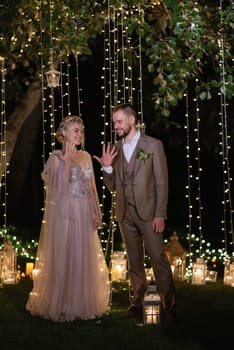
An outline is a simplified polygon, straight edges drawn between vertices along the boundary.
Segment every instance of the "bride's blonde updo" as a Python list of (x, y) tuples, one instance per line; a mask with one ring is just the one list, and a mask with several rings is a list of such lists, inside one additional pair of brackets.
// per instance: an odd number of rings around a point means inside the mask
[[(58, 129), (56, 133), (56, 138), (58, 142), (62, 144), (64, 143), (64, 139), (63, 130), (65, 130), (69, 124), (75, 123), (80, 124), (84, 129), (84, 124), (82, 118), (78, 116), (66, 116), (60, 123)], [(83, 146), (84, 146), (83, 142), (82, 145)]]

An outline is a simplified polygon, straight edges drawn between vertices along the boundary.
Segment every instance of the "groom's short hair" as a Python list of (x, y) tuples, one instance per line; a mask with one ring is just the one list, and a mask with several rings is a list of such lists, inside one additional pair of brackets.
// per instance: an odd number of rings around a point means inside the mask
[(136, 123), (137, 121), (137, 113), (135, 108), (132, 104), (128, 103), (122, 103), (118, 105), (114, 108), (112, 113), (114, 113), (120, 110), (123, 110), (126, 115), (129, 116), (133, 115), (135, 119)]

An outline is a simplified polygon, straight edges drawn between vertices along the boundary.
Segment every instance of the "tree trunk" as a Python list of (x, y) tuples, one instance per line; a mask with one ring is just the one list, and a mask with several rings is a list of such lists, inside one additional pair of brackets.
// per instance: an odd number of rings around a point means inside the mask
[(3, 176), (6, 174), (7, 168), (10, 163), (18, 136), (25, 122), (37, 106), (41, 99), (41, 85), (39, 81), (35, 81), (37, 82), (32, 83), (28, 89), (23, 99), (17, 106), (9, 119), (7, 123), (6, 130), (6, 163), (1, 165), (0, 172), (0, 177), (1, 181)]

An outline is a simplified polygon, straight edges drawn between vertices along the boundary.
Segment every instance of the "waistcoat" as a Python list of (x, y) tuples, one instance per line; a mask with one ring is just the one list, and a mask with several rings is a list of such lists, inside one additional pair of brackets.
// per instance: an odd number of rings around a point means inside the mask
[(137, 147), (136, 147), (131, 157), (129, 162), (127, 162), (123, 152), (122, 162), (123, 160), (123, 170), (124, 188), (125, 202), (126, 204), (131, 203), (129, 204), (135, 205), (135, 203), (133, 193), (133, 186), (132, 188), (133, 180), (134, 168), (135, 164), (137, 149)]

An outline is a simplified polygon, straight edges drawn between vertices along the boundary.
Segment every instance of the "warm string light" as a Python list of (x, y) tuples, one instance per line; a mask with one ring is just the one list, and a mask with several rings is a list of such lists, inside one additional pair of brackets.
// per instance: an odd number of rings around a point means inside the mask
[(3, 246), (5, 242), (5, 237), (7, 222), (7, 213), (6, 209), (7, 203), (7, 186), (6, 182), (7, 168), (7, 157), (6, 159), (7, 151), (6, 146), (7, 142), (6, 137), (7, 133), (6, 132), (7, 123), (6, 116), (6, 91), (5, 84), (6, 80), (5, 75), (6, 77), (5, 59), (0, 56), (1, 74), (1, 115), (0, 148), (0, 152), (1, 156), (0, 161), (0, 172), (1, 176), (0, 183), (0, 193), (2, 209), (3, 217)]
[(197, 216), (198, 224), (199, 240), (200, 238), (199, 245), (199, 256), (202, 257), (203, 232), (202, 223), (202, 210), (203, 210), (201, 194), (201, 174), (202, 170), (201, 165), (201, 159), (200, 154), (201, 150), (200, 143), (200, 111), (199, 104), (198, 85), (199, 81), (196, 77), (195, 81), (196, 87), (195, 85), (196, 97), (194, 98), (196, 110), (196, 127), (194, 130), (196, 137), (195, 139), (197, 156), (196, 155), (197, 167), (197, 174), (195, 180), (196, 178), (197, 186), (197, 193), (198, 193), (196, 198), (197, 204), (197, 210), (198, 214)]
[(220, 31), (219, 29), (220, 36), (218, 39), (219, 56), (220, 76), (221, 87), (219, 92), (220, 98), (220, 118), (221, 120), (219, 124), (221, 129), (220, 133), (221, 139), (220, 144), (221, 148), (220, 155), (222, 160), (223, 178), (223, 198), (222, 202), (223, 212), (223, 219), (221, 225), (224, 237), (224, 250), (230, 254), (234, 254), (233, 250), (234, 242), (233, 219), (233, 211), (231, 193), (231, 182), (232, 180), (230, 170), (230, 158), (229, 154), (230, 146), (230, 136), (228, 133), (228, 117), (227, 108), (228, 104), (226, 98), (226, 81), (225, 60), (225, 56), (224, 41), (222, 31), (223, 22), (222, 17), (222, 7), (224, 1), (220, 0)]
[[(55, 111), (54, 92), (54, 86), (52, 83), (51, 87), (48, 86), (48, 90), (50, 87), (49, 100), (50, 98), (49, 110), (50, 108), (50, 125), (51, 145), (51, 150), (55, 150)], [(53, 16), (54, 2), (51, 0), (49, 2), (49, 11), (50, 25), (49, 23), (50, 29), (50, 48), (51, 46), (50, 52), (51, 60), (49, 63), (52, 71), (54, 68), (54, 61), (53, 54), (54, 56), (53, 49)]]
[[(13, 246), (16, 251), (18, 257), (28, 260), (28, 259), (33, 260), (35, 260), (36, 256), (36, 252), (37, 250), (38, 244), (37, 240), (32, 239), (31, 241), (24, 241), (20, 238), (17, 237), (15, 230), (15, 228), (10, 226), (11, 227), (6, 227), (4, 230), (0, 229), (0, 238), (4, 238), (5, 242), (7, 240), (11, 241)], [(3, 243), (2, 246), (0, 243), (0, 249), (1, 251), (4, 247)]]
[(186, 195), (188, 206), (188, 217), (187, 232), (188, 246), (189, 266), (192, 266), (192, 242), (191, 238), (192, 226), (192, 210), (191, 189), (191, 180), (193, 176), (192, 173), (192, 166), (190, 156), (190, 123), (189, 108), (189, 104), (188, 93), (184, 93), (186, 109), (185, 113), (186, 123), (185, 127), (186, 131), (186, 147), (187, 169), (187, 180), (186, 191)]
[[(109, 142), (112, 144), (116, 141), (116, 135), (113, 129), (111, 118), (113, 107), (120, 103), (131, 103), (138, 106), (139, 116), (138, 126), (144, 133), (143, 112), (142, 83), (142, 51), (140, 33), (137, 46), (136, 45), (136, 36), (132, 45), (133, 39), (129, 29), (126, 25), (126, 18), (130, 16), (136, 21), (140, 32), (141, 23), (144, 18), (143, 14), (138, 7), (133, 6), (131, 10), (123, 0), (117, 8), (108, 1), (108, 12), (107, 24), (103, 32), (104, 40), (104, 64), (102, 78), (103, 84), (102, 88), (104, 98), (102, 119), (103, 121), (103, 130), (101, 135), (102, 139), (101, 144)], [(102, 240), (106, 256), (110, 253), (110, 257), (112, 256), (115, 246), (115, 236), (117, 229), (117, 225), (115, 220), (116, 192), (109, 194), (104, 184), (102, 185), (102, 202), (101, 204), (102, 212), (108, 216), (103, 225), (103, 231), (102, 235), (106, 234), (108, 238)], [(107, 198), (110, 198), (111, 205), (110, 210), (107, 206)], [(103, 176), (100, 177), (103, 184)], [(111, 270), (111, 259), (109, 269)], [(134, 66), (136, 67), (134, 72)]]
[[(52, 152), (55, 148), (55, 114), (56, 110), (55, 105), (55, 99), (54, 86), (49, 87), (48, 85), (49, 94), (48, 99), (49, 97), (49, 105), (48, 107), (50, 112), (49, 113), (49, 123), (50, 131), (51, 147)], [(50, 61), (51, 65), (53, 65), (53, 61)]]
[[(195, 159), (197, 166), (197, 172), (195, 180), (197, 195), (195, 199), (197, 202), (197, 215), (199, 236), (192, 234), (193, 229), (192, 226), (193, 212), (192, 197), (191, 192), (193, 175), (192, 170), (192, 165), (190, 156), (191, 148), (191, 128), (190, 124), (188, 94), (185, 94), (186, 100), (186, 120), (187, 144), (186, 148), (187, 152), (187, 174), (188, 182), (186, 188), (187, 192), (186, 197), (188, 200), (188, 210), (189, 222), (187, 226), (188, 232), (187, 236), (189, 248), (189, 264), (187, 267), (187, 276), (191, 276), (191, 264), (194, 256), (201, 256), (206, 261), (213, 260), (214, 266), (218, 258), (224, 264), (230, 261), (228, 242), (227, 231), (229, 226), (231, 251), (233, 248), (233, 223), (232, 218), (233, 212), (231, 198), (231, 180), (230, 171), (229, 152), (230, 148), (229, 143), (230, 136), (228, 134), (228, 128), (227, 103), (226, 99), (225, 62), (224, 46), (222, 34), (218, 41), (220, 60), (220, 76), (221, 88), (219, 93), (221, 109), (220, 113), (221, 119), (220, 125), (221, 129), (220, 136), (221, 134), (221, 150), (223, 173), (223, 199), (222, 204), (224, 208), (223, 212), (222, 229), (224, 231), (225, 249), (218, 249), (218, 253), (213, 250), (211, 252), (209, 249), (210, 244), (205, 241), (202, 230), (202, 210), (203, 210), (201, 198), (201, 175), (202, 169), (200, 163), (200, 141), (199, 131), (200, 127), (199, 106), (199, 96), (198, 94), (199, 88), (198, 84), (199, 80), (195, 78), (195, 88), (196, 96), (193, 100), (195, 104), (196, 120), (196, 126), (193, 131), (195, 136), (196, 152), (197, 153)], [(220, 6), (221, 16), (222, 18), (222, 1), (220, 1)], [(196, 11), (199, 11), (197, 2), (195, 2)], [(207, 257), (207, 253), (214, 255), (211, 259), (211, 255)], [(229, 218), (230, 223), (227, 222)]]
[(64, 63), (60, 57), (59, 68), (61, 76), (60, 94), (60, 103), (58, 107), (60, 111), (61, 119), (61, 120), (63, 119), (65, 115), (64, 114), (64, 100), (63, 96), (64, 98), (63, 84), (63, 80), (65, 73), (63, 71), (63, 67)]
[[(188, 251), (188, 265), (186, 269), (187, 275), (191, 275), (192, 271), (192, 263), (195, 256), (203, 257), (204, 253), (203, 245), (206, 243), (203, 237), (202, 216), (202, 211), (203, 209), (201, 195), (201, 171), (202, 173), (200, 151), (201, 153), (200, 142), (200, 119), (199, 96), (199, 79), (195, 78), (195, 96), (193, 99), (193, 103), (195, 110), (195, 126), (193, 127), (191, 120), (191, 116), (189, 112), (189, 92), (184, 94), (186, 107), (185, 113), (186, 123), (185, 127), (186, 133), (186, 147), (187, 169), (187, 173), (186, 196), (188, 204), (188, 224), (186, 225), (187, 229)], [(196, 0), (193, 5), (195, 11), (199, 14), (198, 3)], [(192, 160), (192, 140), (194, 144), (195, 154)], [(193, 164), (196, 164), (196, 172), (194, 175)], [(193, 231), (198, 231), (198, 236), (193, 234)], [(192, 217), (194, 213), (196, 213), (196, 218)], [(193, 204), (193, 198), (195, 201), (195, 207)], [(192, 194), (192, 189), (194, 189), (194, 194)], [(198, 24), (193, 23), (194, 27)]]
[(81, 105), (83, 102), (81, 100), (81, 94), (80, 94), (82, 90), (80, 87), (79, 72), (79, 54), (77, 54), (75, 55), (76, 69), (76, 74), (75, 78), (76, 82), (77, 100), (78, 114), (80, 116), (82, 116), (81, 109)]
[(41, 92), (42, 96), (41, 100), (42, 118), (42, 152), (43, 166), (45, 163), (45, 128), (44, 130), (45, 122), (45, 93), (44, 93), (46, 88), (44, 84), (44, 78), (45, 74), (44, 72), (43, 53), (43, 37), (42, 18), (42, 5), (40, 0), (40, 6), (39, 10), (40, 18), (39, 24), (40, 22), (40, 45), (39, 43), (40, 49), (39, 53), (40, 57), (41, 69), (40, 75), (41, 81)]
[[(189, 112), (189, 100), (188, 91), (184, 94), (185, 98), (186, 109), (185, 113), (186, 121), (185, 130), (186, 128), (186, 147), (187, 169), (187, 175), (186, 196), (188, 204), (188, 224), (186, 225), (187, 229), (187, 237), (189, 249), (188, 248), (189, 265), (186, 271), (191, 270), (192, 262), (195, 256), (202, 257), (203, 259), (204, 251), (203, 246), (205, 242), (203, 235), (202, 218), (202, 210), (203, 210), (201, 194), (201, 172), (202, 172), (200, 151), (201, 153), (200, 140), (200, 112), (198, 90), (199, 92), (198, 83), (198, 79), (195, 79), (195, 96), (193, 99), (193, 103), (195, 110), (195, 126), (192, 128), (192, 117)], [(193, 157), (191, 157), (192, 153), (192, 142), (193, 140), (195, 153)], [(193, 168), (193, 164), (196, 164), (196, 169), (194, 174)], [(193, 231), (198, 231), (198, 235), (194, 235)], [(194, 213), (196, 213), (196, 218), (192, 217)], [(193, 204), (193, 200), (195, 200), (195, 207)], [(192, 193), (192, 189), (194, 189), (194, 193)]]
[[(26, 261), (30, 260), (35, 262), (38, 243), (36, 239), (26, 240), (21, 237), (17, 236), (17, 230), (12, 226), (10, 226), (5, 229), (0, 229), (0, 242), (1, 242), (5, 236), (5, 239), (11, 241), (13, 246), (16, 251), (18, 257), (22, 258), (22, 262), (26, 260)], [(217, 264), (223, 265), (227, 262), (229, 257), (225, 251), (221, 248), (212, 248), (211, 242), (205, 242), (203, 246), (204, 246), (204, 251), (203, 258), (206, 265), (214, 270), (217, 266)], [(185, 279), (190, 281), (191, 277), (191, 270), (187, 264), (186, 268)], [(191, 235), (190, 240), (196, 244), (197, 242), (197, 238), (195, 235)], [(3, 248), (3, 244), (0, 243), (0, 251)], [(127, 253), (124, 251), (123, 249), (123, 253)]]
[(144, 12), (139, 7), (138, 10), (140, 18), (138, 21), (139, 40), (138, 49), (139, 70), (139, 75), (138, 79), (139, 85), (138, 92), (139, 106), (138, 110), (139, 110), (138, 114), (140, 119), (140, 124), (144, 126), (143, 104), (143, 86), (142, 82), (143, 82), (142, 63), (142, 49), (141, 30), (141, 22), (144, 17)]
[(67, 97), (67, 104), (66, 102), (67, 110), (67, 115), (71, 115), (71, 107), (70, 90), (70, 69), (71, 65), (69, 59), (69, 55), (67, 55), (66, 73), (66, 83), (65, 83), (67, 91), (65, 94)]

